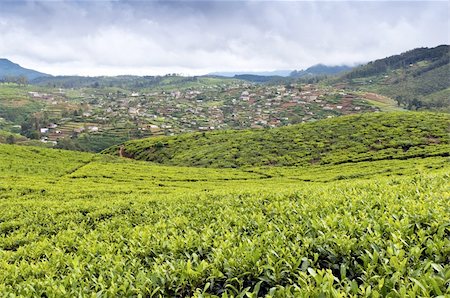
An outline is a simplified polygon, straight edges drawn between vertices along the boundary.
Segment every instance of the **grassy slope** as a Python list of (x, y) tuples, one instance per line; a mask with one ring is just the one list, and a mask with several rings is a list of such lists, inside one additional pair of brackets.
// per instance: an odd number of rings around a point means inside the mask
[(47, 296), (86, 296), (90, 295), (123, 296), (151, 295), (176, 296), (224, 295), (233, 296), (255, 293), (259, 296), (274, 297), (290, 297), (348, 295), (438, 296), (450, 293), (445, 281), (450, 273), (449, 260), (449, 234), (448, 185), (449, 157), (439, 157), (367, 162), (352, 164), (291, 168), (275, 167), (243, 170), (170, 167), (104, 155), (100, 156), (85, 153), (6, 145), (0, 146), (0, 295)]
[[(234, 131), (189, 134), (170, 137), (159, 137), (133, 141), (125, 143), (125, 151), (132, 158), (172, 165), (212, 167), (242, 167), (272, 165), (279, 166), (293, 166), (315, 164), (337, 164), (351, 162), (419, 157), (441, 155), (447, 155), (450, 150), (450, 114), (399, 112), (397, 113), (380, 113), (355, 115), (324, 120), (316, 122), (268, 130)], [(105, 150), (105, 153), (118, 154), (118, 146)]]
[(0, 130), (0, 143), (7, 143), (8, 141), (8, 137), (13, 137), (13, 141), (16, 142), (23, 142), (27, 140), (27, 138), (19, 134), (8, 132), (9, 131)]
[[(448, 77), (450, 74), (450, 66), (449, 64), (433, 69), (417, 76), (414, 76), (407, 74), (405, 80), (400, 80), (397, 82), (390, 84), (381, 84), (376, 88), (380, 93), (385, 94), (393, 98), (397, 96), (410, 97), (420, 97), (426, 99), (429, 97), (439, 96), (440, 92), (450, 87), (450, 83)], [(449, 104), (450, 98), (447, 97), (447, 104)]]
[(9, 121), (19, 123), (24, 120), (26, 116), (38, 111), (43, 107), (42, 103), (29, 98), (27, 92), (34, 90), (29, 87), (20, 86), (16, 84), (8, 83), (0, 83), (0, 117), (1, 117)]

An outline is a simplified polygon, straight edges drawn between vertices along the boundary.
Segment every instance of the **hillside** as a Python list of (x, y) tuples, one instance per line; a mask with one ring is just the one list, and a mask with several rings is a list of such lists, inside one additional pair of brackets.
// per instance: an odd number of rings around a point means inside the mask
[(8, 60), (9, 59), (0, 58), (0, 81), (5, 79), (9, 80), (13, 78), (22, 77), (24, 77), (29, 81), (42, 77), (51, 77), (51, 75), (50, 75), (33, 70), (21, 67), (21, 66)]
[[(79, 82), (74, 78), (55, 77), (49, 79), (42, 85), (6, 83), (0, 83), (0, 130), (16, 133), (49, 144), (57, 144), (59, 148), (98, 152), (111, 146), (128, 140), (160, 135), (169, 135), (200, 131), (259, 128), (285, 126), (290, 124), (306, 122), (342, 115), (380, 110), (385, 108), (371, 103), (371, 98), (362, 93), (343, 92), (326, 86), (296, 83), (265, 85), (227, 78), (171, 76), (161, 77), (134, 77), (130, 76), (112, 77), (86, 78)], [(81, 83), (88, 87), (70, 88), (71, 84)]]
[(430, 109), (450, 111), (450, 46), (446, 45), (442, 45), (434, 48), (419, 48), (397, 55), (374, 61), (356, 68), (336, 81), (348, 88), (353, 88), (382, 94), (390, 97), (397, 101), (398, 105), (406, 107), (409, 109)]
[(333, 75), (336, 75), (345, 72), (349, 71), (353, 68), (352, 67), (344, 65), (336, 66), (329, 66), (322, 64), (319, 64), (312, 66), (304, 70), (298, 70), (300, 71), (294, 70), (294, 71), (290, 73), (290, 77), (299, 78), (307, 76)]
[(204, 77), (200, 76), (186, 77), (177, 75), (154, 76), (135, 76), (131, 75), (109, 76), (85, 77), (87, 76), (65, 76), (43, 77), (33, 80), (31, 83), (38, 86), (64, 88), (94, 88), (98, 89), (105, 88), (117, 88), (131, 90), (143, 90), (155, 88), (161, 90), (170, 90), (174, 88), (184, 89), (193, 88), (197, 88), (206, 86), (210, 86), (239, 82), (231, 78), (219, 77)]
[[(335, 164), (365, 161), (442, 155), (447, 156), (450, 151), (450, 115), (435, 113), (398, 112), (394, 113), (372, 113), (340, 117), (304, 124), (265, 130), (224, 131), (218, 132), (187, 134), (169, 137), (160, 137), (131, 141), (124, 144), (125, 155), (132, 158), (172, 165), (211, 167), (241, 167), (270, 165), (275, 166), (293, 166), (315, 164)], [(118, 145), (103, 152), (117, 155), (119, 151)]]
[(144, 296), (179, 297), (291, 297), (373, 296), (436, 297), (450, 294), (446, 281), (449, 273), (449, 240), (448, 183), (449, 157), (438, 157), (364, 162), (344, 165), (314, 166), (303, 168), (234, 169), (211, 169), (164, 166), (105, 155), (101, 156), (84, 153), (0, 144), (0, 296), (82, 297), (90, 295), (124, 297)]
[(312, 79), (322, 79), (326, 77), (336, 75), (350, 70), (354, 67), (344, 65), (338, 66), (330, 66), (322, 64), (317, 64), (306, 69), (289, 71), (283, 70), (268, 72), (221, 72), (211, 73), (210, 76), (231, 77), (238, 79), (256, 83), (284, 83), (288, 84), (297, 81), (301, 79), (306, 82)]

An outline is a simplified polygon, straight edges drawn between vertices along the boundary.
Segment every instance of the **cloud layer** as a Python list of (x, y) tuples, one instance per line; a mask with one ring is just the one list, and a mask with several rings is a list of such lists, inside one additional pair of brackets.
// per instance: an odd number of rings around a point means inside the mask
[(119, 74), (158, 74), (171, 73), (200, 74), (215, 71), (298, 69), (321, 63), (334, 65), (360, 63), (398, 53), (417, 47), (449, 44), (449, 5), (447, 1), (356, 2), (232, 1), (116, 1), (23, 1), (0, 2), (0, 57), (8, 58), (27, 67), (54, 74), (112, 75)]

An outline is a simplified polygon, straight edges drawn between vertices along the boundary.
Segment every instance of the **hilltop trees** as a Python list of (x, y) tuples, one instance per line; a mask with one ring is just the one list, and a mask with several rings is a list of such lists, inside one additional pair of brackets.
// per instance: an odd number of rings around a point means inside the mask
[(26, 76), (20, 75), (22, 76), (4, 76), (1, 80), (0, 78), (0, 82), (9, 83), (14, 83), (18, 84), (22, 86), (24, 86), (28, 85), (28, 80)]

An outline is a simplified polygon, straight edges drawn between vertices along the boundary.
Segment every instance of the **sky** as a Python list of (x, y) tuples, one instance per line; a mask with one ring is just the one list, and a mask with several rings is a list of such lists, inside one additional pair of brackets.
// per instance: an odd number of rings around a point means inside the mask
[(218, 71), (262, 71), (302, 69), (320, 63), (331, 65), (354, 65), (396, 54), (419, 47), (430, 47), (450, 43), (450, 2), (444, 1), (235, 1), (127, 1), (123, 0), (83, 1), (66, 0), (54, 1), (16, 1), (0, 0), (0, 58), (6, 58), (25, 67), (55, 75), (118, 75), (122, 74), (157, 75), (176, 73), (187, 75), (198, 75)]

